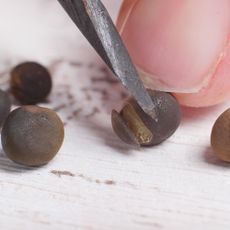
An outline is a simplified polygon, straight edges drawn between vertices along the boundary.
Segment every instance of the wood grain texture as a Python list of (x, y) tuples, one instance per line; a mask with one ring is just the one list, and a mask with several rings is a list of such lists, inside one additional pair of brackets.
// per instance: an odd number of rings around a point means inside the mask
[[(44, 106), (55, 109), (65, 122), (65, 142), (57, 157), (47, 165), (41, 168), (28, 168), (14, 164), (1, 151), (0, 158), (0, 229), (9, 230), (25, 230), (29, 229), (38, 230), (67, 230), (77, 229), (90, 230), (105, 230), (109, 229), (134, 230), (138, 229), (191, 230), (195, 229), (224, 230), (230, 228), (230, 165), (217, 160), (210, 148), (210, 133), (212, 125), (217, 117), (222, 111), (230, 106), (229, 102), (216, 107), (197, 110), (183, 109), (183, 119), (179, 130), (165, 143), (156, 147), (133, 150), (121, 142), (112, 131), (110, 120), (110, 113), (112, 108), (119, 109), (127, 96), (126, 92), (107, 71), (101, 62), (59, 7), (55, 1), (33, 0), (21, 0), (20, 5), (11, 0), (4, 3), (0, 10), (1, 17), (5, 17), (5, 24), (1, 23), (3, 34), (0, 39), (0, 55), (1, 87), (7, 89), (8, 71), (16, 63), (23, 60), (36, 60), (41, 61), (49, 67), (53, 77), (54, 85), (52, 93), (48, 101)], [(21, 17), (22, 25), (17, 18), (12, 19), (12, 13), (25, 12)], [(27, 28), (33, 29), (33, 25), (37, 26), (30, 34), (25, 48), (26, 33)], [(119, 2), (106, 0), (106, 4), (112, 9)], [(20, 35), (17, 40), (12, 41), (11, 36), (21, 31)], [(12, 24), (19, 26), (14, 31)], [(27, 10), (23, 9), (26, 4)]]

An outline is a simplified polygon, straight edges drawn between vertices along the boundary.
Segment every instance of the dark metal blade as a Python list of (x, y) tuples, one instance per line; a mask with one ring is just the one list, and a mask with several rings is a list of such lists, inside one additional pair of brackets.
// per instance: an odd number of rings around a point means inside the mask
[(148, 114), (155, 119), (157, 118), (155, 102), (151, 98), (140, 79), (136, 69), (132, 62), (130, 57), (113, 22), (106, 9), (100, 0), (58, 0), (63, 7), (77, 26), (109, 67), (133, 96), (144, 111)]

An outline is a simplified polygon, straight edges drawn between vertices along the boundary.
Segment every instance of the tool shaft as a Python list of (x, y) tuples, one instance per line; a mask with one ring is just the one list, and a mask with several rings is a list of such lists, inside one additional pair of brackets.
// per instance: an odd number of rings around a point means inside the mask
[(144, 86), (132, 61), (125, 46), (124, 45), (120, 36), (109, 14), (104, 6), (100, 0), (58, 0), (72, 19), (77, 26), (88, 40), (115, 75), (117, 76), (122, 83), (136, 100), (143, 110), (153, 118), (157, 121), (157, 114), (155, 102), (153, 101), (148, 92)]

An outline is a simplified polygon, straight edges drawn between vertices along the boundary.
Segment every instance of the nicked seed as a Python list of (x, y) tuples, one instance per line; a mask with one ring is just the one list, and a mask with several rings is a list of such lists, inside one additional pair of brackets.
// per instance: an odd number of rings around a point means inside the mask
[(155, 102), (157, 106), (158, 121), (153, 120), (150, 116), (145, 113), (133, 98), (129, 99), (120, 112), (119, 114), (115, 111), (112, 112), (112, 125), (115, 132), (120, 138), (120, 139), (129, 144), (144, 146), (150, 146), (158, 144), (162, 142), (172, 135), (178, 127), (180, 122), (181, 116), (181, 112), (180, 107), (177, 101), (173, 96), (168, 93), (157, 91), (149, 90), (150, 95)]
[(41, 65), (37, 63), (33, 62), (27, 62), (20, 64), (14, 68), (11, 72), (11, 79), (10, 83), (11, 87), (11, 91), (17, 100), (23, 104), (35, 104), (41, 102), (46, 99), (51, 90), (52, 84), (51, 77), (47, 69)]
[(60, 148), (62, 144), (64, 136), (64, 130), (63, 123), (55, 112), (49, 109), (36, 106), (23, 106), (17, 109), (10, 113), (10, 114), (4, 123), (1, 136), (3, 149), (9, 158), (17, 163), (29, 166), (38, 166), (43, 165), (49, 162), (56, 155)]

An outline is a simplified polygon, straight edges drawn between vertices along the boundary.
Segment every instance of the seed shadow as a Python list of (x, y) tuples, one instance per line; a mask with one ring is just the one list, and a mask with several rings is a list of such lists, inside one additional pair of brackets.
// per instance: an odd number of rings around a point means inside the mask
[(225, 168), (229, 168), (230, 170), (230, 163), (226, 162), (223, 161), (218, 158), (215, 154), (212, 148), (211, 147), (207, 147), (203, 153), (203, 157), (202, 155), (204, 161), (208, 164), (213, 165), (219, 167)]
[(86, 129), (90, 130), (90, 131), (94, 136), (98, 137), (102, 140), (104, 144), (114, 150), (116, 150), (117, 153), (127, 155), (132, 155), (132, 151), (134, 150), (138, 150), (139, 149), (125, 143), (119, 139), (113, 131), (112, 129), (112, 125), (110, 126), (104, 126), (104, 125), (97, 122), (92, 116), (92, 118), (88, 118), (84, 117), (80, 120), (84, 120), (84, 122), (86, 122), (90, 125), (85, 126)]

